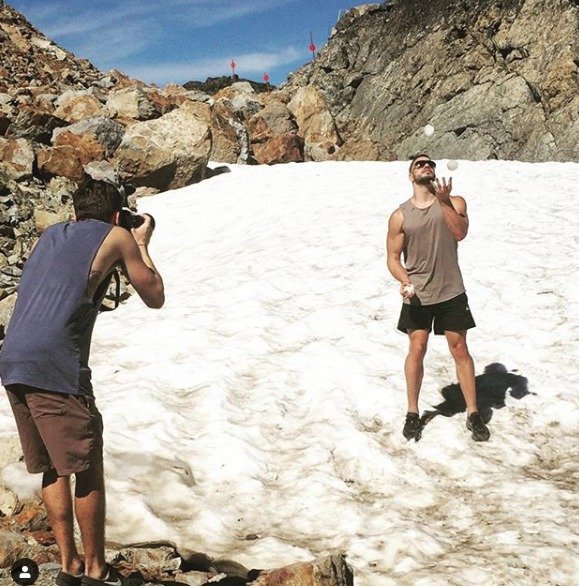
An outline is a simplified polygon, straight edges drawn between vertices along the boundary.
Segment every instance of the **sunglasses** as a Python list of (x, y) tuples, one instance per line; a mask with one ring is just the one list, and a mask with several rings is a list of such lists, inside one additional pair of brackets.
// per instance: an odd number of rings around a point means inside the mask
[(419, 160), (414, 163), (414, 168), (421, 168), (427, 165), (434, 169), (436, 168), (436, 164), (434, 161), (430, 160)]

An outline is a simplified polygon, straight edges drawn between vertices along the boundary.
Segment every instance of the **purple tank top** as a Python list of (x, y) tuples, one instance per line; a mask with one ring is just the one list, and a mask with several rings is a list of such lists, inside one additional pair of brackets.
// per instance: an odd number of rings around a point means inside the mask
[(112, 229), (112, 225), (98, 220), (88, 219), (77, 222), (64, 222), (49, 227), (42, 234), (24, 268), (18, 290), (18, 298), (8, 327), (0, 356), (0, 377), (3, 385), (24, 384), (45, 390), (70, 394), (92, 395), (91, 373), (88, 362), (92, 332), (106, 286), (101, 286), (93, 299), (87, 297), (86, 291), (90, 269), (95, 256), (104, 239)]

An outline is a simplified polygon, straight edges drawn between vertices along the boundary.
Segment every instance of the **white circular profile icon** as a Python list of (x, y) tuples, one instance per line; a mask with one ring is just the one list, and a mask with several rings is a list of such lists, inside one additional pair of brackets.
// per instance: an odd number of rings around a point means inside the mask
[(11, 574), (13, 581), (20, 586), (29, 586), (35, 583), (39, 575), (39, 569), (37, 564), (32, 560), (28, 558), (21, 558), (12, 565)]

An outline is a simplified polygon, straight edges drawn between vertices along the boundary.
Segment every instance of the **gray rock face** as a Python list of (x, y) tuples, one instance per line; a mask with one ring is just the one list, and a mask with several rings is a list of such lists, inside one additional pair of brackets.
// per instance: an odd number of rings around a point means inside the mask
[[(462, 0), (405, 0), (371, 5), (351, 10), (339, 22), (330, 40), (316, 61), (294, 74), (284, 89), (292, 93), (310, 84), (319, 89), (328, 104), (348, 153), (380, 152), (380, 149), (358, 149), (354, 145), (361, 142), (386, 145), (383, 158), (404, 158), (422, 149), (437, 157), (457, 157), (473, 159), (500, 158), (533, 161), (579, 159), (579, 97), (577, 76), (579, 24), (578, 6), (575, 0), (473, 0), (467, 3)], [(434, 127), (434, 133), (428, 137), (422, 130), (427, 123)]]

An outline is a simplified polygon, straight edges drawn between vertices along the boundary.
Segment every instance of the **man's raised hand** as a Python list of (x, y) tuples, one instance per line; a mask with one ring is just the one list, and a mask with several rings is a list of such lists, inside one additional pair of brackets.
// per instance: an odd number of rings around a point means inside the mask
[(443, 177), (439, 180), (438, 178), (431, 182), (434, 189), (434, 193), (440, 203), (448, 203), (450, 198), (450, 194), (452, 189), (452, 178), (449, 178), (448, 183), (446, 182), (446, 178)]

